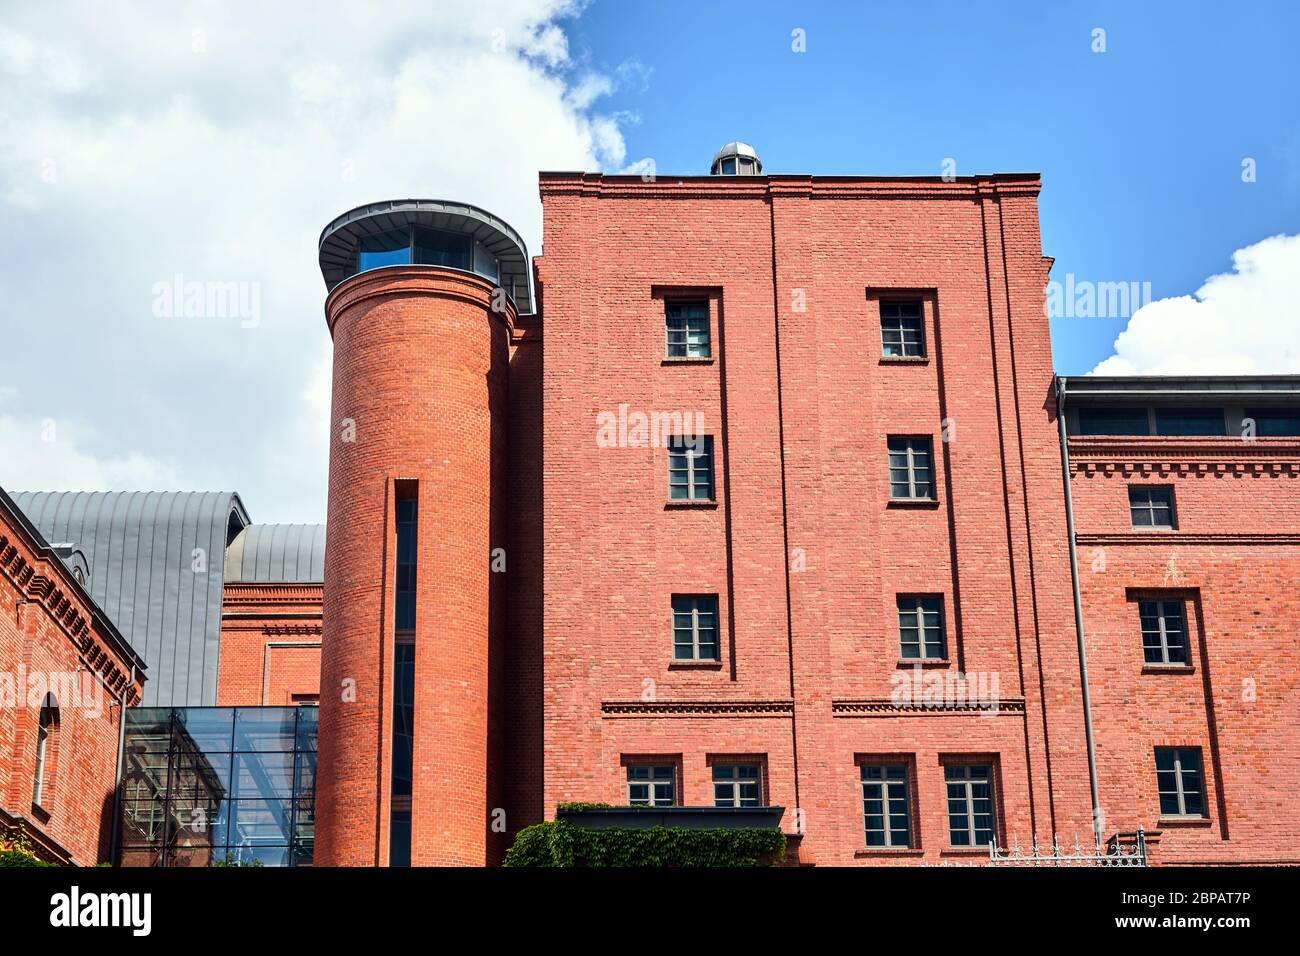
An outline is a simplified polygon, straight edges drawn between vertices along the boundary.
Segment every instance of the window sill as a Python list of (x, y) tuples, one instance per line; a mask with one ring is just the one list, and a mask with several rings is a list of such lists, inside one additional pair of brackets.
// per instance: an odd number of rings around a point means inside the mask
[(718, 501), (714, 499), (702, 500), (704, 499), (670, 499), (665, 502), (665, 510), (689, 510), (693, 509), (702, 510), (711, 510), (718, 508)]
[(1149, 533), (1153, 534), (1174, 532), (1178, 529), (1174, 526), (1169, 526), (1133, 525), (1130, 530), (1135, 533)]
[(982, 847), (949, 847), (940, 851), (940, 857), (979, 857), (988, 858), (990, 854), (990, 850), (987, 845)]
[(48, 823), (52, 817), (51, 812), (43, 807), (39, 804), (33, 802), (31, 806), (32, 808), (33, 817), (42, 824)]
[(1190, 673), (1194, 673), (1194, 667), (1189, 664), (1143, 664), (1142, 673), (1147, 674), (1167, 674), (1172, 673), (1177, 674)]
[(699, 661), (685, 660), (675, 660), (668, 663), (669, 670), (721, 670), (723, 662), (706, 660)]
[(928, 356), (882, 356), (878, 363), (882, 365), (928, 365), (930, 360)]
[(661, 365), (711, 365), (716, 360), (712, 357), (665, 357), (661, 359)]
[(879, 848), (868, 848), (855, 851), (854, 859), (888, 858), (893, 857), (918, 857), (923, 856), (924, 852), (921, 848), (904, 848), (883, 847)]
[(940, 502), (936, 499), (912, 499), (890, 498), (886, 507), (892, 508), (907, 509), (937, 509)]
[(940, 659), (921, 659), (900, 659), (897, 664), (897, 668), (902, 669), (909, 669), (919, 666), (923, 668), (946, 668), (951, 666), (951, 660), (946, 658)]
[(1160, 817), (1158, 821), (1158, 825), (1163, 828), (1171, 827), (1176, 828), (1206, 828), (1212, 826), (1212, 820), (1207, 817)]

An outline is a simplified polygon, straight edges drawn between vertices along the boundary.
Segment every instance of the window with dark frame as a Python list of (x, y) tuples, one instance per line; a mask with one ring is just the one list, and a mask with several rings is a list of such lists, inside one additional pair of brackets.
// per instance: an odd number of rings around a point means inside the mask
[(1099, 406), (1084, 405), (1078, 409), (1079, 436), (1145, 436), (1151, 433), (1147, 408)]
[(757, 807), (761, 805), (761, 766), (755, 763), (719, 763), (712, 766), (713, 775), (714, 803), (715, 807)]
[(949, 826), (950, 844), (954, 847), (983, 847), (992, 844), (994, 833), (995, 807), (992, 767), (986, 764), (950, 764), (945, 766), (945, 779)]
[(1226, 436), (1226, 421), (1223, 407), (1193, 407), (1172, 406), (1155, 408), (1156, 434), (1160, 436)]
[(867, 848), (912, 848), (910, 822), (909, 767), (905, 764), (862, 764), (861, 771), (865, 836)]
[(943, 616), (943, 602), (940, 596), (926, 596), (898, 595), (897, 602), (900, 648), (900, 657), (904, 660), (945, 660), (947, 655)]
[(40, 708), (38, 720), (32, 803), (37, 806), (44, 806), (48, 799), (48, 790), (47, 771), (50, 742), (58, 723), (57, 708), (52, 695), (47, 693)]
[(1130, 485), (1128, 491), (1132, 528), (1154, 528), (1171, 530), (1175, 528), (1174, 495), (1173, 488), (1169, 486), (1139, 485)]
[(929, 437), (913, 437), (893, 436), (888, 438), (888, 454), (891, 498), (895, 500), (934, 500), (932, 441)]
[(1187, 632), (1183, 600), (1178, 599), (1139, 600), (1139, 612), (1144, 658), (1144, 663), (1156, 665), (1184, 665), (1188, 664), (1187, 645)]
[(881, 341), (883, 357), (916, 358), (925, 357), (925, 349), (922, 301), (918, 299), (906, 300), (880, 300)]
[(716, 595), (672, 595), (673, 623), (673, 658), (678, 661), (719, 661), (718, 622), (718, 599)]
[(671, 500), (709, 501), (714, 500), (713, 467), (713, 440), (711, 436), (669, 436), (667, 443), (669, 496)]
[(665, 311), (667, 358), (707, 358), (711, 357), (710, 340), (709, 305), (708, 300), (666, 300)]
[(1254, 422), (1255, 437), (1293, 437), (1300, 436), (1300, 407), (1275, 407), (1271, 408), (1247, 408), (1244, 417)]
[(1155, 752), (1157, 786), (1161, 817), (1205, 818), (1204, 786), (1201, 768), (1201, 748), (1183, 747), (1156, 747)]
[(630, 806), (668, 807), (676, 805), (676, 767), (672, 764), (629, 764), (627, 770), (628, 802)]

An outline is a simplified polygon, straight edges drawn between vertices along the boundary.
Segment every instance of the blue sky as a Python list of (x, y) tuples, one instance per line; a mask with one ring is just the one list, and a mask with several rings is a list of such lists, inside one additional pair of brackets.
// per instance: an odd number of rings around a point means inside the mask
[[(1154, 298), (1191, 293), (1209, 276), (1228, 271), (1233, 251), (1270, 236), (1300, 230), (1300, 3), (1116, 3), (1094, 2), (984, 3), (598, 3), (585, 10), (570, 35), (571, 48), (605, 70), (634, 59), (650, 70), (648, 80), (619, 87), (607, 105), (640, 118), (623, 129), (629, 157), (652, 156), (661, 172), (702, 172), (716, 147), (732, 137), (754, 143), (769, 171), (835, 174), (938, 175), (944, 158), (956, 159), (958, 175), (1000, 171), (1040, 171), (1044, 180), (1040, 206), (1044, 253), (1056, 257), (1053, 278), (1150, 282)], [(1107, 356), (1126, 319), (1062, 318), (1053, 320), (1054, 362), (1061, 373), (1086, 373)], [(806, 30), (806, 53), (791, 52), (791, 30)], [(1242, 159), (1256, 159), (1257, 180), (1242, 183)], [(1106, 30), (1106, 53), (1094, 53), (1092, 30)]]

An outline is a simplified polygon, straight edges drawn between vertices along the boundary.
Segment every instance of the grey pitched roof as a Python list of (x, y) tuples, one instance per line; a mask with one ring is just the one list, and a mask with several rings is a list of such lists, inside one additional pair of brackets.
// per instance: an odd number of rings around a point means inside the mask
[(250, 520), (237, 494), (228, 492), (24, 492), (11, 497), (48, 540), (75, 544), (84, 554), (90, 568), (89, 592), (148, 665), (149, 679), (145, 687), (143, 706), (183, 706), (214, 705), (216, 700), (226, 545)]
[(322, 583), (324, 578), (325, 524), (252, 524), (240, 531), (227, 549), (225, 563), (225, 579), (227, 583)]

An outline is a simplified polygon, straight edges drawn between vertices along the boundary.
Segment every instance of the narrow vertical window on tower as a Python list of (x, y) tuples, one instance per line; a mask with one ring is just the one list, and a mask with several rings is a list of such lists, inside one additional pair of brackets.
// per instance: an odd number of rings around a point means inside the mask
[(412, 826), (414, 692), (415, 684), (415, 644), (418, 498), (416, 482), (398, 482), (396, 492), (396, 532), (395, 641), (393, 675), (393, 708), (390, 843), (389, 862), (391, 866), (409, 866), (411, 862)]

